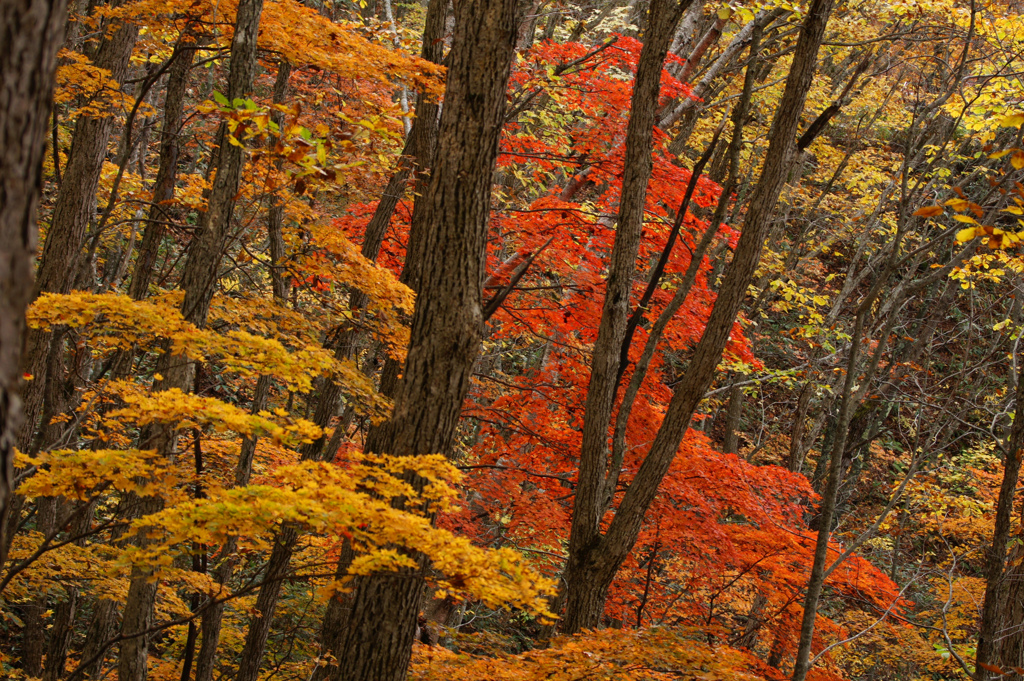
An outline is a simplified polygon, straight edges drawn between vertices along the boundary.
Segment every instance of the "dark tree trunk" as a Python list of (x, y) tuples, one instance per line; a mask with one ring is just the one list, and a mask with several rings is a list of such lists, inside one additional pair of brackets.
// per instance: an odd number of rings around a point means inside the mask
[[(78, 119), (62, 181), (44, 243), (32, 295), (33, 299), (43, 292), (69, 293), (74, 283), (74, 273), (78, 271), (87, 227), (96, 207), (96, 193), (104, 160), (108, 152), (108, 142), (116, 120), (114, 116), (95, 117), (83, 116)], [(27, 345), (23, 361), (24, 371), (36, 378), (25, 386), (25, 421), (19, 437), (21, 448), (28, 449), (42, 405), (45, 385), (44, 377), (50, 344), (48, 331), (31, 331), (27, 337)], [(92, 58), (97, 67), (109, 70), (113, 79), (119, 83), (124, 82), (129, 66), (129, 59), (138, 31), (137, 27), (125, 23), (100, 44)]]
[[(470, 376), (480, 348), (483, 327), (482, 292), (485, 241), (489, 214), (491, 181), (502, 124), (506, 89), (516, 39), (515, 0), (464, 0), (456, 4), (455, 34), (448, 62), (448, 78), (437, 143), (436, 161), (412, 227), (425, 235), (423, 249), (408, 256), (417, 259), (419, 285), (405, 370), (398, 385), (392, 419), (369, 435), (366, 450), (404, 456), (450, 452)], [(355, 578), (351, 611), (339, 640), (337, 678), (354, 681), (387, 681), (403, 679), (409, 662), (423, 580), (421, 571)]]
[(722, 452), (737, 454), (739, 450), (739, 432), (741, 425), (744, 395), (742, 389), (738, 384), (738, 378), (730, 388), (725, 418), (725, 428)]
[(129, 295), (138, 301), (147, 297), (160, 245), (172, 216), (164, 203), (173, 199), (180, 144), (180, 134), (183, 122), (184, 104), (189, 72), (193, 63), (196, 48), (195, 44), (181, 40), (178, 46), (179, 53), (168, 72), (159, 151), (159, 164), (153, 187), (153, 197), (129, 289)]
[[(1011, 566), (1006, 570), (1004, 592), (999, 614), (1000, 630), (994, 652), (995, 664), (1005, 671), (1010, 671), (1014, 668), (1024, 668), (1024, 566), (1021, 562), (1021, 552), (1018, 545), (1010, 560)], [(1004, 677), (1008, 681), (1020, 681), (1024, 674), (1012, 673)], [(1018, 533), (1018, 540), (1022, 538)]]
[(813, 381), (809, 380), (802, 389), (799, 395), (793, 421), (790, 437), (790, 446), (788, 462), (788, 468), (793, 472), (801, 472), (807, 451), (803, 444), (806, 430), (806, 421), (813, 389), (812, 390)]
[[(31, 299), (33, 288), (33, 261), (38, 241), (37, 209), (42, 187), (42, 171), (54, 85), (55, 55), (62, 42), (66, 10), (66, 0), (4, 0), (0, 5), (0, 528), (4, 528), (13, 495), (13, 452), (24, 420), (20, 389), (22, 352), (25, 341), (25, 311)], [(6, 534), (0, 530), (0, 565), (6, 557)]]
[[(759, 181), (752, 194), (739, 241), (703, 334), (669, 404), (666, 415), (648, 454), (622, 499), (604, 535), (599, 534), (600, 518), (589, 505), (583, 505), (583, 512), (591, 515), (590, 525), (584, 526), (576, 517), (580, 507), (579, 491), (573, 519), (573, 532), (580, 525), (584, 540), (570, 541), (570, 554), (566, 569), (567, 597), (563, 632), (572, 633), (598, 624), (607, 587), (634, 544), (645, 514), (674, 458), (694, 412), (711, 382), (759, 259), (779, 194), (785, 181), (789, 156), (794, 145), (799, 119), (816, 67), (816, 56), (834, 0), (815, 0), (806, 16), (795, 51), (793, 65), (769, 135), (771, 141)], [(580, 484), (604, 474), (604, 460), (592, 456), (581, 460)], [(601, 466), (597, 472), (581, 469), (590, 466)]]
[[(647, 189), (653, 165), (652, 150), (662, 68), (677, 24), (691, 0), (654, 0), (650, 6), (647, 30), (635, 78), (628, 125), (618, 219), (601, 320), (594, 348), (584, 418), (579, 479), (573, 510), (566, 575), (577, 574), (583, 569), (584, 558), (599, 540), (600, 523), (604, 512), (604, 487), (606, 462), (608, 458), (608, 431), (619, 376), (621, 348), (626, 334), (632, 286), (642, 229)], [(562, 628), (569, 633), (595, 627), (603, 611), (604, 594), (611, 579), (610, 575), (593, 594), (580, 582), (568, 584), (566, 617)]]
[[(1024, 447), (1024, 418), (1016, 418), (1013, 423), (1009, 439), (1004, 449), (1005, 459), (1003, 477), (997, 502), (992, 542), (986, 551), (985, 566), (986, 586), (982, 610), (976, 657), (975, 681), (987, 681), (993, 675), (983, 668), (983, 664), (992, 665), (1000, 653), (998, 636), (1006, 624), (1002, 617), (1005, 605), (1015, 589), (1009, 589), (1008, 579), (1015, 571), (1006, 572), (1007, 549), (1009, 545), (1015, 494), (1020, 474), (1022, 455)], [(1015, 400), (1017, 414), (1024, 413), (1024, 372), (1018, 372)]]

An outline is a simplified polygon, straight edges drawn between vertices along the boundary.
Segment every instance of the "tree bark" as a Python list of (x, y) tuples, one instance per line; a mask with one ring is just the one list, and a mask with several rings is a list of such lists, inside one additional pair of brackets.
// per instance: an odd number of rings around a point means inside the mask
[(730, 388), (725, 418), (725, 430), (723, 442), (723, 452), (736, 454), (739, 450), (739, 431), (741, 424), (744, 397), (742, 389), (738, 384), (740, 379), (736, 379)]
[[(648, 454), (627, 490), (604, 535), (599, 534), (600, 517), (594, 517), (591, 511), (593, 525), (585, 529), (590, 541), (570, 542), (570, 554), (566, 571), (566, 609), (562, 629), (567, 634), (598, 624), (608, 586), (636, 540), (645, 514), (674, 458), (694, 412), (711, 382), (759, 259), (778, 197), (785, 180), (788, 162), (795, 140), (799, 118), (816, 68), (816, 57), (834, 0), (814, 0), (808, 12), (796, 47), (792, 68), (769, 135), (771, 140), (759, 182), (753, 192), (739, 241), (703, 334), (669, 404), (666, 415)], [(581, 458), (580, 488), (587, 479), (603, 473), (604, 462)], [(597, 474), (581, 467), (601, 465)], [(578, 521), (574, 507), (574, 531)]]
[(164, 102), (163, 119), (159, 150), (159, 164), (153, 187), (152, 204), (149, 209), (146, 225), (128, 292), (133, 299), (140, 300), (147, 298), (159, 248), (171, 216), (165, 203), (173, 199), (180, 146), (180, 133), (183, 122), (184, 104), (189, 72), (193, 63), (196, 50), (195, 44), (180, 41), (178, 47), (180, 52), (169, 70)]
[[(993, 675), (982, 664), (992, 665), (999, 650), (998, 639), (1002, 623), (1001, 610), (1008, 597), (1006, 559), (1010, 538), (1015, 493), (1020, 475), (1022, 455), (1024, 451), (1024, 418), (1015, 418), (1007, 444), (1004, 450), (1005, 456), (1004, 471), (997, 503), (992, 542), (986, 551), (985, 564), (986, 586), (982, 610), (975, 664), (975, 681), (988, 681)], [(1016, 414), (1024, 414), (1024, 371), (1018, 373), (1015, 400)]]
[[(573, 510), (569, 544), (569, 562), (565, 573), (573, 575), (579, 568), (575, 561), (587, 554), (598, 540), (600, 522), (604, 512), (604, 486), (606, 462), (608, 457), (608, 430), (620, 373), (620, 351), (626, 334), (630, 305), (630, 297), (642, 230), (647, 188), (653, 166), (652, 148), (662, 69), (676, 26), (691, 0), (654, 0), (650, 5), (647, 31), (634, 81), (630, 117), (627, 126), (622, 188), (620, 195), (618, 222), (611, 258), (601, 319), (594, 348), (585, 408), (579, 478)], [(566, 618), (562, 626), (573, 632), (596, 626), (603, 609), (603, 589), (600, 597), (580, 593), (570, 583)]]
[[(181, 314), (189, 321), (201, 328), (205, 325), (218, 277), (220, 261), (230, 232), (230, 222), (245, 160), (245, 149), (228, 143), (226, 126), (222, 125), (218, 139), (222, 141), (217, 153), (217, 171), (208, 204), (197, 235), (191, 244), (180, 284), (185, 293)], [(251, 91), (256, 70), (257, 34), (263, 5), (262, 0), (243, 0), (239, 3), (231, 49), (231, 63), (228, 80), (228, 101), (246, 97)], [(145, 630), (151, 622), (157, 587), (146, 571), (135, 568), (124, 607), (122, 634), (131, 634)], [(148, 635), (127, 637), (121, 644), (118, 672), (120, 681), (144, 681), (147, 675)], [(165, 377), (155, 389), (164, 390), (175, 388), (186, 391), (193, 385), (194, 365), (181, 357), (173, 357), (166, 352), (158, 367)], [(155, 442), (160, 450), (168, 452), (173, 448), (173, 437), (167, 432), (155, 433)], [(139, 505), (143, 513), (159, 510), (159, 500), (146, 499)]]
[[(35, 299), (42, 292), (69, 293), (74, 283), (74, 275), (80, 268), (80, 258), (87, 227), (96, 207), (96, 193), (104, 160), (108, 152), (108, 142), (116, 120), (114, 116), (95, 117), (81, 116), (77, 121), (71, 147), (42, 251), (31, 298)], [(31, 331), (27, 337), (27, 344), (22, 366), (24, 371), (36, 378), (25, 385), (24, 405), (26, 418), (19, 436), (19, 445), (26, 449), (31, 441), (42, 404), (45, 384), (44, 375), (48, 354), (50, 333), (43, 331)], [(109, 38), (103, 40), (93, 56), (95, 66), (109, 70), (113, 79), (119, 83), (124, 82), (129, 66), (129, 58), (139, 30), (135, 25), (121, 25)], [(116, 6), (121, 3), (116, 0), (111, 5)], [(65, 11), (62, 1), (61, 14)]]
[[(413, 316), (409, 351), (391, 419), (368, 436), (366, 450), (404, 456), (450, 452), (473, 366), (479, 352), (483, 332), (482, 287), (492, 176), (503, 119), (506, 87), (516, 40), (515, 0), (464, 0), (455, 4), (456, 21), (435, 163), (412, 228), (425, 234), (424, 247), (417, 255), (420, 284)], [(340, 664), (334, 678), (356, 681), (391, 681), (405, 678), (424, 580), (421, 570), (355, 578), (351, 613), (344, 625), (336, 655)]]
[[(33, 262), (38, 242), (37, 210), (42, 188), (43, 157), (46, 147), (46, 135), (52, 103), (57, 51), (61, 44), (65, 22), (66, 0), (3, 0), (0, 4), (0, 528), (4, 528), (13, 494), (13, 457), (18, 435), (25, 421), (20, 386), (22, 353), (25, 341), (25, 311), (32, 297), (33, 285)], [(0, 530), (0, 558), (6, 556), (6, 533)]]

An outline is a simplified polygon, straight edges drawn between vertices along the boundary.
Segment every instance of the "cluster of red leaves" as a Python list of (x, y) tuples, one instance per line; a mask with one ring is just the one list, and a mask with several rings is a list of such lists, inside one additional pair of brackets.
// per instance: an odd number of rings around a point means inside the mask
[[(462, 511), (441, 521), (487, 545), (512, 545), (536, 557), (539, 567), (558, 572), (567, 538), (581, 441), (590, 356), (602, 311), (605, 271), (615, 234), (614, 221), (621, 185), (625, 132), (639, 43), (621, 36), (614, 45), (595, 54), (585, 45), (542, 43), (526, 54), (512, 77), (511, 106), (530, 98), (552, 104), (507, 124), (498, 165), (504, 189), (492, 218), (485, 300), (510, 284), (518, 269), (531, 258), (530, 267), (490, 322), (485, 351), (466, 411), (476, 431), (467, 435), (467, 498)], [(606, 616), (629, 625), (665, 623), (701, 626), (723, 641), (735, 636), (755, 598), (770, 641), (796, 641), (802, 593), (812, 561), (814, 537), (805, 523), (816, 496), (803, 476), (775, 466), (757, 466), (715, 450), (704, 434), (690, 430), (648, 516), (636, 547), (612, 587)], [(712, 263), (705, 259), (685, 304), (667, 327), (627, 424), (627, 451), (618, 488), (628, 485), (646, 454), (664, 415), (680, 365), (701, 335), (716, 297), (707, 282)], [(664, 150), (668, 142), (658, 130), (638, 262), (652, 264), (662, 252), (691, 174)], [(721, 189), (702, 176), (664, 273), (634, 338), (629, 360), (638, 360), (651, 323), (668, 304), (707, 223), (696, 214), (710, 214)], [(836, 592), (884, 611), (896, 596), (895, 585), (865, 561), (853, 558), (834, 573), (829, 585)], [(380, 262), (399, 270), (410, 210), (400, 206)], [(337, 225), (357, 239), (374, 206), (354, 206)], [(739, 322), (726, 352), (745, 362), (756, 363)], [(664, 71), (661, 89), (665, 97), (688, 96), (688, 87)], [(717, 237), (733, 247), (738, 234), (720, 224)], [(639, 275), (634, 282), (634, 305), (648, 283)], [(826, 621), (818, 631), (829, 639), (838, 629)], [(583, 67), (562, 68), (585, 59)]]

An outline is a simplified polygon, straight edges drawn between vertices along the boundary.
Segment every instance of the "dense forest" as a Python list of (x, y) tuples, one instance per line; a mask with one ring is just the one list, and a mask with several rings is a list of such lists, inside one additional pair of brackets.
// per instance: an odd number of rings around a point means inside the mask
[(1018, 0), (767, 0), (763, 3), (634, 0), (0, 0), (0, 678), (53, 681), (466, 681), (547, 679), (878, 680), (1024, 679), (1024, 503), (1018, 497), (1024, 441), (1024, 348), (1024, 8)]

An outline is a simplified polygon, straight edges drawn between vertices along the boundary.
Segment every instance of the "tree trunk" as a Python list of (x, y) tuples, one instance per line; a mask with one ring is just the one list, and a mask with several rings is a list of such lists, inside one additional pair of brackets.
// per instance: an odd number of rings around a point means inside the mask
[[(482, 284), (484, 276), (484, 252), (490, 204), (491, 181), (503, 119), (505, 93), (516, 39), (515, 0), (464, 0), (455, 5), (456, 21), (434, 167), (412, 227), (425, 235), (423, 250), (417, 253), (420, 284), (412, 324), (409, 351), (391, 419), (368, 436), (366, 451), (408, 456), (450, 451), (482, 336)], [(409, 662), (419, 602), (424, 582), (421, 571), (355, 578), (351, 613), (339, 641), (337, 678), (355, 681), (387, 681), (403, 679)]]
[[(635, 78), (628, 125), (618, 219), (601, 319), (594, 348), (585, 408), (579, 478), (573, 510), (566, 575), (577, 573), (583, 568), (579, 561), (599, 539), (600, 524), (604, 511), (604, 488), (606, 463), (608, 456), (608, 430), (618, 385), (621, 349), (626, 332), (630, 306), (630, 297), (642, 230), (647, 188), (653, 166), (652, 147), (662, 68), (677, 24), (691, 0), (654, 0), (650, 6), (647, 30)], [(604, 594), (610, 581), (610, 577), (602, 585), (600, 596), (589, 594), (584, 584), (568, 584), (565, 631), (573, 632), (596, 626), (603, 611)]]
[[(208, 605), (201, 618), (201, 646), (197, 657), (195, 681), (212, 681), (216, 663), (225, 603), (214, 603)], [(258, 440), (254, 437), (244, 437), (236, 466), (234, 484), (238, 486), (248, 485), (251, 477), (253, 461)], [(238, 541), (236, 537), (230, 537), (222, 548), (219, 563), (214, 571), (214, 576), (219, 585), (226, 585), (234, 571)], [(263, 375), (257, 380), (249, 413), (256, 414), (266, 408), (271, 381), (268, 376)]]
[[(206, 212), (190, 248), (180, 284), (185, 294), (181, 312), (186, 319), (202, 329), (205, 324), (218, 279), (220, 261), (230, 233), (230, 222), (245, 160), (245, 149), (228, 143), (226, 125), (222, 125), (218, 138), (222, 142), (217, 152), (217, 171)], [(257, 35), (263, 5), (262, 0), (243, 0), (239, 3), (231, 49), (231, 61), (227, 91), (229, 101), (248, 96), (252, 88), (256, 69)], [(122, 634), (142, 632), (151, 621), (157, 586), (151, 583), (147, 571), (135, 568), (124, 608)], [(136, 635), (122, 641), (119, 668), (119, 681), (144, 681), (147, 673), (148, 635)], [(155, 388), (161, 390), (175, 388), (186, 391), (192, 388), (194, 367), (192, 363), (165, 352), (158, 367), (165, 378)], [(168, 452), (173, 448), (173, 437), (167, 432), (160, 432), (154, 437), (159, 449)], [(142, 504), (143, 513), (159, 510), (159, 500), (146, 499)]]
[[(97, 189), (104, 160), (108, 153), (108, 142), (116, 120), (114, 116), (93, 117), (82, 116), (78, 119), (67, 162), (40, 258), (32, 299), (44, 292), (68, 293), (72, 289), (75, 273), (79, 271), (81, 253), (88, 224), (95, 211)], [(25, 386), (25, 421), (19, 437), (19, 445), (26, 450), (31, 441), (42, 404), (50, 333), (43, 331), (31, 331), (27, 338), (27, 345), (22, 365), (25, 372), (36, 378)], [(94, 66), (110, 70), (112, 79), (119, 83), (124, 82), (129, 66), (129, 58), (139, 29), (135, 26), (124, 24), (100, 44), (93, 57)], [(116, 1), (110, 4), (116, 6), (121, 3)]]
[[(626, 492), (603, 537), (599, 535), (599, 516), (585, 530), (590, 541), (570, 542), (570, 553), (565, 576), (568, 583), (566, 609), (563, 631), (570, 634), (598, 623), (607, 587), (634, 544), (645, 514), (674, 458), (694, 412), (711, 382), (759, 259), (778, 197), (785, 180), (788, 161), (795, 140), (799, 119), (816, 67), (816, 57), (834, 0), (814, 0), (806, 17), (795, 51), (792, 68), (769, 135), (770, 143), (759, 181), (752, 195), (739, 241), (702, 336), (668, 406), (667, 413), (648, 454)], [(593, 476), (602, 474), (604, 462), (581, 458), (580, 487)], [(594, 464), (603, 467), (596, 473), (581, 469)], [(577, 526), (577, 510), (574, 506), (573, 529)], [(584, 507), (584, 513), (594, 513)]]
[(42, 187), (42, 164), (52, 101), (57, 50), (61, 45), (66, 13), (66, 0), (4, 0), (0, 5), (0, 560), (7, 556), (5, 525), (13, 494), (13, 459), (16, 442), (24, 421), (22, 400), (20, 396), (21, 358), (25, 340), (25, 311), (31, 299), (33, 288), (33, 261), (38, 241), (37, 210)]
[(153, 187), (153, 195), (146, 225), (128, 292), (133, 299), (141, 300), (147, 297), (159, 249), (169, 221), (172, 217), (164, 203), (173, 199), (180, 146), (180, 133), (183, 122), (184, 104), (189, 72), (193, 63), (196, 50), (195, 43), (180, 40), (178, 46), (179, 53), (168, 72), (159, 149), (159, 164)]
[(744, 395), (742, 389), (738, 384), (739, 379), (736, 379), (730, 388), (725, 418), (725, 428), (722, 452), (736, 454), (739, 450), (739, 432), (741, 425)]
[(788, 463), (788, 469), (793, 472), (801, 472), (806, 454), (804, 446), (804, 438), (806, 430), (806, 420), (813, 391), (812, 387), (813, 381), (809, 380), (804, 385), (799, 395), (790, 436), (790, 445)]
[[(999, 615), (1000, 628), (998, 643), (994, 648), (994, 657), (996, 665), (1009, 672), (1012, 668), (1024, 668), (1024, 565), (1020, 562), (1024, 556), (1018, 546), (1011, 556), (1011, 565), (1007, 570), (1005, 578), (1005, 587)], [(1024, 676), (1018, 673), (1012, 673), (1005, 679), (1017, 681)], [(1021, 539), (1020, 533), (1016, 539)]]
[[(1004, 605), (1009, 596), (1007, 585), (1006, 559), (1010, 536), (1015, 494), (1021, 469), (1021, 460), (1024, 453), (1024, 418), (1015, 418), (1007, 444), (1004, 450), (1005, 460), (1003, 477), (997, 502), (992, 542), (986, 553), (985, 566), (986, 586), (982, 610), (976, 657), (975, 681), (986, 681), (992, 677), (992, 673), (983, 668), (983, 664), (991, 665), (997, 659), (999, 631), (1005, 626), (1001, 616)], [(1016, 414), (1024, 414), (1024, 371), (1018, 372), (1015, 403)]]

